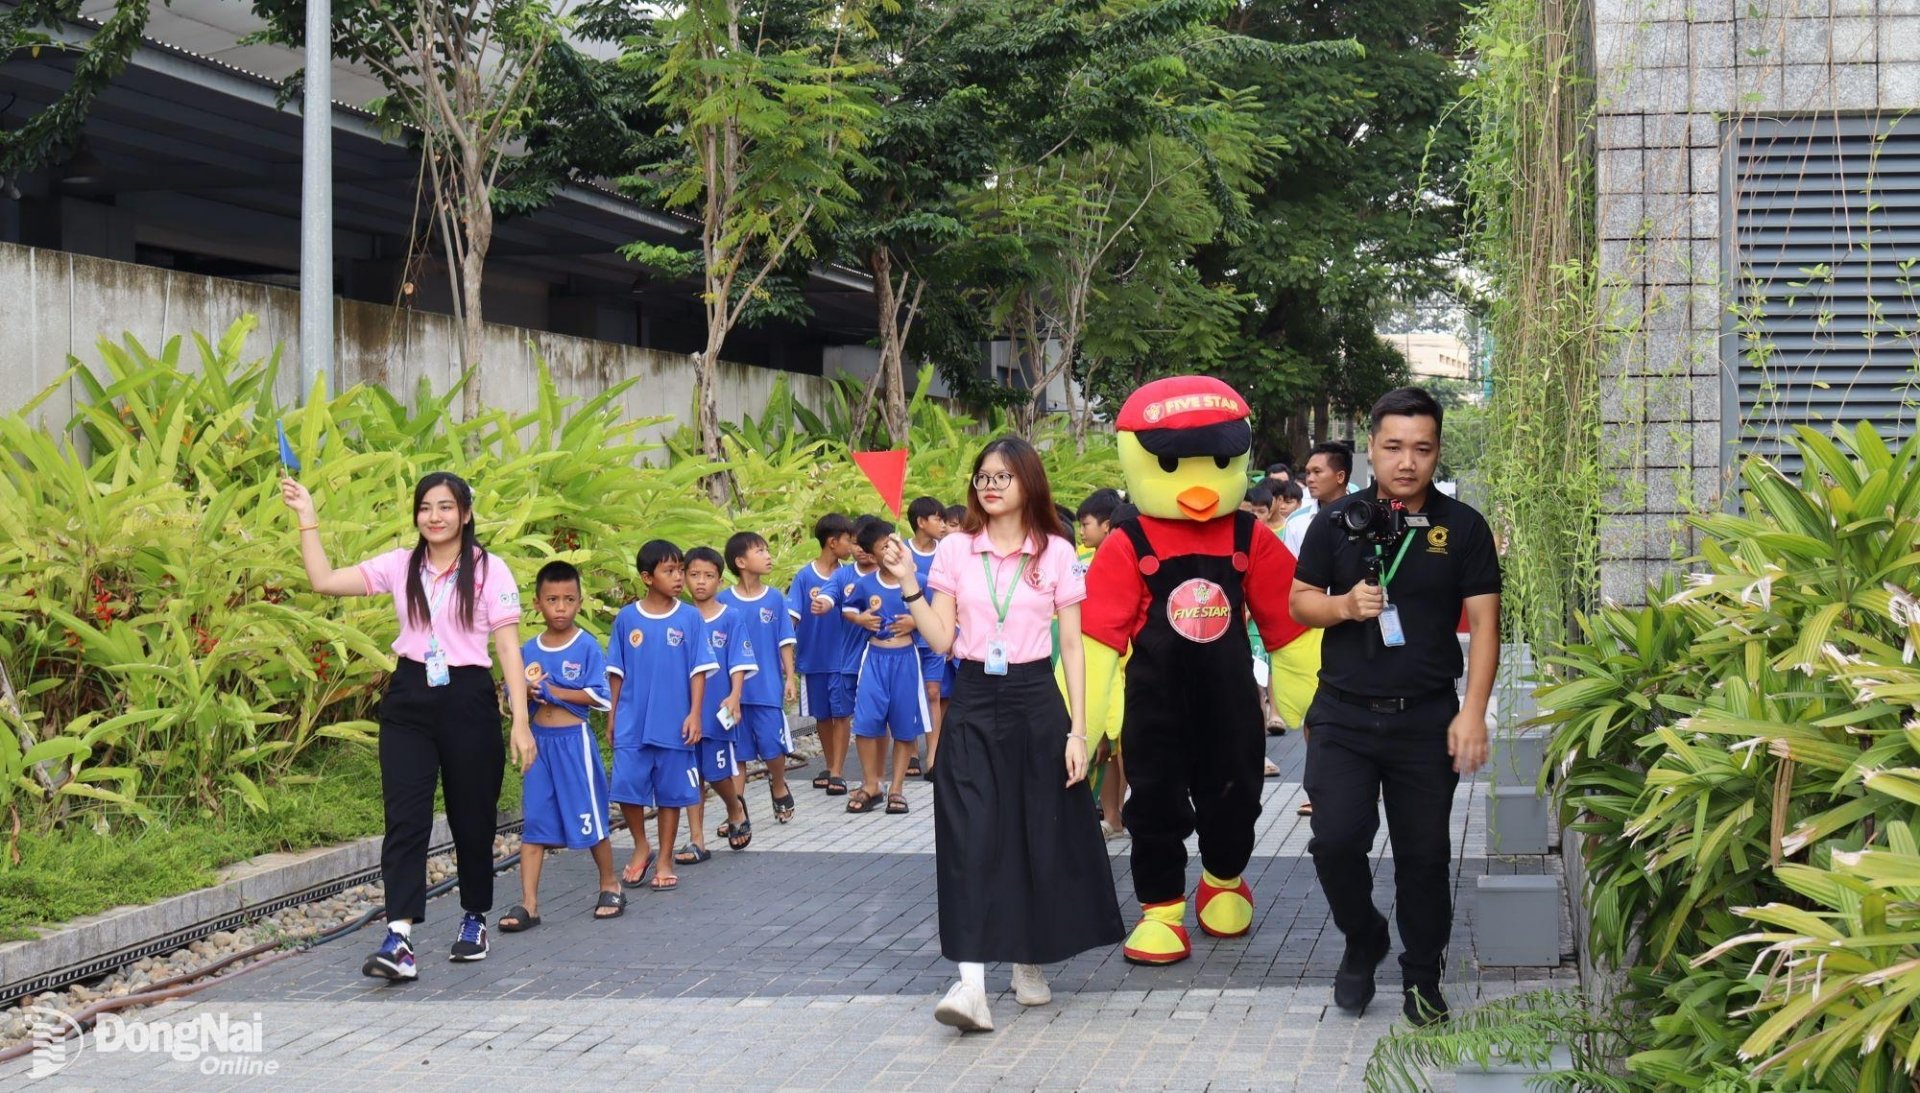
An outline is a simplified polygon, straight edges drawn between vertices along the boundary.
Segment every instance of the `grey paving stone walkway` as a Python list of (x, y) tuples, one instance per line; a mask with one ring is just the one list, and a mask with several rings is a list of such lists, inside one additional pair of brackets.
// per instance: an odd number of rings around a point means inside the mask
[[(757, 836), (750, 850), (733, 854), (718, 839), (713, 861), (683, 868), (678, 892), (634, 892), (627, 916), (609, 923), (589, 920), (596, 878), (586, 854), (557, 855), (547, 862), (539, 928), (494, 938), (487, 961), (459, 966), (445, 961), (458, 903), (439, 898), (415, 933), (423, 973), (416, 983), (388, 986), (359, 976), (359, 962), (380, 936), (372, 928), (140, 1015), (142, 1021), (259, 1020), (264, 1042), (259, 1054), (186, 1060), (85, 1046), (53, 1076), (31, 1082), (25, 1062), (0, 1071), (0, 1087), (201, 1089), (226, 1087), (533, 1088), (582, 1085), (610, 1088), (805, 1090), (1039, 1089), (1356, 1090), (1373, 1043), (1398, 1019), (1397, 968), (1384, 963), (1376, 1008), (1357, 1021), (1330, 1006), (1330, 983), (1342, 950), (1307, 858), (1308, 821), (1296, 816), (1303, 749), (1296, 734), (1269, 742), (1283, 775), (1269, 781), (1250, 876), (1260, 906), (1252, 934), (1218, 941), (1195, 932), (1195, 959), (1170, 969), (1128, 966), (1116, 946), (1049, 969), (1055, 1002), (1029, 1010), (1011, 1000), (1005, 966), (988, 969), (997, 1032), (963, 1037), (930, 1018), (953, 973), (937, 952), (930, 785), (909, 784), (910, 815), (845, 815), (842, 802), (795, 783), (800, 810), (792, 825), (773, 824), (764, 787), (752, 787)], [(1472, 947), (1473, 878), (1480, 873), (1558, 869), (1558, 859), (1487, 859), (1481, 781), (1463, 783), (1453, 814), (1458, 906), (1447, 989), (1454, 1006), (1578, 979), (1574, 968), (1480, 969)], [(1375, 897), (1384, 911), (1392, 902), (1391, 866), (1382, 825)], [(1123, 909), (1132, 917), (1125, 839), (1110, 843)], [(497, 908), (517, 902), (518, 876), (501, 876)]]

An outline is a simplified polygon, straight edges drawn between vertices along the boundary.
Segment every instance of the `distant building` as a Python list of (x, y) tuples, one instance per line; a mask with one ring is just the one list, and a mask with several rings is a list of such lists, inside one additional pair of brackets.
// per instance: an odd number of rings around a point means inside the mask
[(1473, 377), (1473, 351), (1467, 343), (1453, 333), (1435, 332), (1378, 334), (1378, 336), (1402, 355), (1408, 362), (1410, 373), (1415, 384), (1433, 380), (1467, 381)]

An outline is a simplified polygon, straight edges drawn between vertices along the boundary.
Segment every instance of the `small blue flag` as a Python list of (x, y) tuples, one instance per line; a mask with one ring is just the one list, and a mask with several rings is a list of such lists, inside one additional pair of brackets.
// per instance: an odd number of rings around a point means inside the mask
[(302, 464), (294, 452), (288, 438), (283, 422), (277, 420), (276, 425), (278, 433), (279, 455), (284, 468), (291, 473), (299, 473), (302, 469)]

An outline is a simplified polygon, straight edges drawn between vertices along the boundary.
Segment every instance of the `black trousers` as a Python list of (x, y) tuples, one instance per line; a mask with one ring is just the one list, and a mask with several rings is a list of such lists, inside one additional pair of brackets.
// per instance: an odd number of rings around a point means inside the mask
[(1450, 692), (1399, 712), (1380, 715), (1333, 699), (1323, 690), (1304, 719), (1310, 724), (1304, 786), (1313, 804), (1311, 854), (1335, 923), (1349, 941), (1371, 940), (1386, 924), (1373, 902), (1370, 852), (1379, 824), (1377, 800), (1384, 799), (1396, 886), (1396, 918), (1402, 942), (1400, 965), (1406, 982), (1438, 983), (1452, 924), (1450, 810), (1458, 779), (1447, 751), (1447, 729), (1459, 706)]
[(443, 789), (445, 810), (455, 845), (461, 903), (465, 911), (482, 914), (492, 909), (494, 880), (492, 849), (505, 764), (505, 745), (493, 677), (486, 668), (452, 667), (448, 686), (428, 688), (423, 664), (401, 657), (379, 709), (379, 751), (385, 819), (382, 860), (387, 919), (425, 920), (428, 852), (431, 836), (436, 785)]
[(1263, 784), (1264, 737), (1254, 683), (1244, 661), (1232, 662), (1237, 675), (1246, 677), (1244, 689), (1236, 681), (1202, 680), (1185, 692), (1190, 701), (1174, 701), (1165, 696), (1184, 693), (1170, 675), (1152, 680), (1137, 655), (1128, 670), (1128, 705), (1121, 735), (1129, 794), (1123, 808), (1123, 821), (1133, 843), (1131, 861), (1136, 897), (1144, 905), (1180, 900), (1187, 890), (1185, 840), (1196, 832), (1203, 869), (1221, 879), (1240, 878), (1251, 858)]

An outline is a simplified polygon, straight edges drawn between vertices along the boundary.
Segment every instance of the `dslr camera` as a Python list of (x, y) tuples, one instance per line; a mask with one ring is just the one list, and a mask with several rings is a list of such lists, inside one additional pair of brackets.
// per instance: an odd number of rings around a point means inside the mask
[(1383, 547), (1397, 543), (1408, 529), (1407, 513), (1404, 503), (1397, 499), (1382, 500), (1372, 497), (1358, 497), (1348, 502), (1337, 516), (1342, 532), (1353, 542)]

